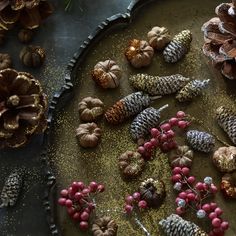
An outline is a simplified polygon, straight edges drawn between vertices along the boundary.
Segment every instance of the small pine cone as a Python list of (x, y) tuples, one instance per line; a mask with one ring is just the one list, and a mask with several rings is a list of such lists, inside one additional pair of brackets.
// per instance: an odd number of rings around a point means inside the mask
[(210, 80), (208, 79), (209, 80), (204, 80), (202, 81), (198, 80), (194, 80), (185, 85), (178, 93), (176, 97), (176, 99), (180, 102), (184, 102), (189, 101), (198, 96), (202, 93), (202, 91), (208, 84)]
[(184, 220), (179, 216), (175, 214), (171, 214), (171, 215), (166, 218), (167, 219), (162, 219), (159, 223), (163, 229), (167, 236), (208, 236), (208, 234), (202, 230), (202, 229), (192, 222)]
[(216, 118), (220, 127), (226, 132), (233, 143), (236, 144), (236, 113), (233, 111), (223, 106), (222, 106), (218, 108), (216, 112)]
[(19, 195), (21, 189), (22, 183), (22, 176), (19, 172), (15, 171), (14, 172), (10, 174), (10, 175), (6, 181), (1, 193), (1, 199), (2, 203), (0, 206), (0, 208), (4, 207), (13, 206), (15, 205)]
[(160, 116), (161, 111), (169, 106), (167, 104), (159, 109), (156, 109), (152, 107), (147, 108), (140, 113), (134, 120), (131, 125), (131, 130), (130, 128), (131, 135), (134, 140), (138, 140), (145, 137), (144, 136), (149, 132), (152, 127), (156, 127), (159, 122)]
[(105, 116), (106, 119), (109, 123), (116, 124), (123, 122), (126, 119), (140, 112), (145, 108), (149, 106), (151, 102), (151, 97), (148, 95), (141, 92), (137, 92), (129, 95), (123, 98), (117, 102), (111, 107), (106, 111)]
[(213, 136), (205, 132), (203, 132), (196, 130), (191, 130), (187, 132), (187, 140), (189, 144), (193, 149), (207, 153), (212, 151), (214, 147), (215, 143), (215, 140)]
[(164, 60), (169, 63), (174, 63), (181, 59), (189, 50), (191, 41), (192, 41), (192, 36), (190, 31), (188, 30), (183, 30), (183, 31), (176, 35), (175, 36), (173, 39), (167, 46), (163, 52)]
[(150, 94), (151, 95), (165, 95), (174, 93), (178, 91), (188, 83), (190, 79), (183, 76), (179, 74), (167, 76), (160, 76), (162, 77), (157, 76), (153, 76), (145, 74), (139, 74), (132, 76), (128, 79), (133, 87), (138, 90), (141, 90)]

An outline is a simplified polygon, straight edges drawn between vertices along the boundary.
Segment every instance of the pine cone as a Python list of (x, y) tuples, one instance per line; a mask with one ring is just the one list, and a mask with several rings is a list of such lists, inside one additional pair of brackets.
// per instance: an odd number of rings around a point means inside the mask
[(150, 94), (151, 95), (165, 95), (174, 93), (178, 91), (189, 82), (190, 79), (183, 76), (179, 74), (167, 76), (160, 76), (162, 77), (157, 76), (153, 76), (145, 74), (138, 74), (130, 77), (129, 80), (131, 84), (135, 89), (140, 90), (141, 90)]
[(171, 214), (170, 216), (165, 219), (161, 220), (159, 223), (163, 229), (167, 236), (208, 236), (208, 234), (195, 224), (193, 222), (187, 221), (183, 219), (179, 216), (175, 214)]
[(193, 149), (207, 153), (212, 151), (214, 147), (215, 144), (215, 140), (213, 136), (205, 132), (201, 132), (196, 130), (191, 130), (187, 132), (187, 140), (189, 144)]
[(0, 3), (0, 25), (2, 29), (7, 30), (12, 29), (13, 25), (19, 22), (24, 28), (31, 29), (38, 28), (39, 26), (45, 18), (46, 18), (53, 13), (53, 8), (51, 4), (46, 0), (29, 0), (31, 1), (20, 0), (16, 1), (2, 0)]
[(167, 104), (159, 109), (156, 109), (152, 107), (147, 108), (140, 113), (134, 120), (131, 125), (131, 130), (130, 128), (131, 135), (134, 140), (137, 140), (143, 138), (149, 132), (152, 127), (156, 127), (159, 122), (160, 116), (161, 111), (169, 106)]
[(198, 96), (202, 93), (202, 91), (208, 84), (210, 80), (208, 79), (209, 80), (204, 80), (202, 81), (198, 80), (194, 80), (190, 82), (181, 89), (178, 93), (176, 97), (176, 99), (180, 102), (182, 102), (189, 101)]
[(190, 31), (188, 30), (183, 30), (183, 31), (176, 35), (175, 36), (173, 39), (167, 46), (164, 50), (163, 52), (164, 60), (169, 63), (174, 63), (181, 59), (189, 50), (190, 48), (190, 44), (192, 40), (192, 36)]
[(234, 0), (231, 3), (223, 3), (216, 7), (215, 11), (218, 17), (215, 17), (211, 19), (202, 26), (202, 30), (204, 34), (205, 43), (203, 47), (203, 53), (212, 60), (213, 64), (218, 68), (225, 77), (229, 79), (236, 79), (236, 63), (235, 59), (236, 55), (236, 17), (235, 4)]
[(22, 183), (22, 174), (17, 171), (12, 172), (6, 181), (2, 190), (1, 195), (1, 199), (2, 203), (0, 206), (0, 208), (4, 207), (13, 206), (15, 205), (19, 195), (21, 189)]
[(0, 148), (10, 147), (11, 148), (15, 148), (25, 145), (30, 138), (34, 134), (41, 133), (45, 130), (46, 126), (45, 112), (47, 108), (47, 98), (45, 94), (43, 94), (41, 86), (38, 80), (35, 79), (31, 74), (24, 72), (18, 72), (12, 69), (6, 69), (1, 71), (0, 72), (0, 133)]
[(148, 95), (141, 92), (137, 92), (129, 95), (123, 98), (117, 102), (111, 107), (106, 111), (105, 116), (106, 119), (109, 123), (116, 124), (123, 122), (126, 119), (142, 111), (144, 108), (149, 106), (151, 102), (152, 98), (148, 96)]
[(233, 143), (236, 144), (236, 113), (233, 111), (223, 106), (222, 106), (218, 108), (216, 112), (216, 118), (221, 128), (226, 132)]

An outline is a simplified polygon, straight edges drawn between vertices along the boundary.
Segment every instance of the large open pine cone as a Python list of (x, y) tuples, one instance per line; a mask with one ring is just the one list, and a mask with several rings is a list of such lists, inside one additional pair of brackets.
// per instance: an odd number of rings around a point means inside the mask
[(33, 29), (39, 27), (39, 26), (43, 20), (49, 16), (53, 11), (52, 5), (46, 0), (1, 0), (0, 3), (0, 27), (5, 30), (9, 30), (15, 23), (19, 22), (24, 28)]
[(46, 127), (46, 123), (45, 112), (47, 108), (47, 97), (43, 92), (39, 81), (34, 78), (31, 74), (24, 72), (18, 72), (12, 69), (6, 69), (1, 71), (0, 72), (0, 148), (10, 147), (11, 148), (15, 148), (25, 145), (30, 138), (33, 134), (40, 133), (44, 131)]
[(222, 74), (229, 79), (236, 79), (236, 60), (235, 62), (236, 54), (236, 4), (235, 0), (232, 0), (232, 3), (223, 3), (216, 7), (215, 11), (218, 17), (215, 17), (211, 19), (202, 26), (202, 30), (204, 33), (205, 45), (204, 43), (203, 50), (204, 54), (210, 58), (215, 66), (220, 69)]

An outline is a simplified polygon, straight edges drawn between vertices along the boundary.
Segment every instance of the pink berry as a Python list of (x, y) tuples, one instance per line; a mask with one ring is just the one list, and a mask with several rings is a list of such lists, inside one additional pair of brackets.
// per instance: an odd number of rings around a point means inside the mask
[(154, 138), (153, 137), (150, 141), (150, 142), (152, 146), (153, 147), (157, 147), (158, 145), (158, 140)]
[(178, 123), (178, 118), (174, 117), (169, 120), (169, 124), (172, 126), (176, 126)]
[(127, 204), (131, 205), (132, 204), (134, 200), (133, 196), (129, 195), (130, 196), (127, 196), (125, 200)]
[(101, 184), (97, 186), (99, 187), (97, 188), (98, 192), (104, 192), (105, 190), (105, 186)]
[(98, 185), (97, 183), (93, 181), (93, 183), (92, 181), (89, 185), (89, 189), (90, 187), (91, 192), (96, 192)]
[(177, 174), (181, 174), (182, 170), (181, 168), (177, 166), (178, 167), (174, 167), (172, 171), (173, 175)]
[(202, 207), (203, 210), (207, 212), (211, 211), (211, 207), (210, 204), (204, 204)]
[(67, 197), (68, 195), (68, 190), (67, 189), (63, 189), (63, 191), (62, 189), (60, 193), (62, 197)]
[(84, 221), (81, 221), (79, 225), (80, 229), (84, 231), (88, 229), (88, 222)]
[(141, 154), (144, 154), (145, 152), (145, 148), (143, 146), (139, 146), (138, 148), (138, 152)]
[(214, 194), (218, 191), (217, 187), (213, 184), (211, 184), (210, 189), (213, 194)]
[(204, 186), (202, 182), (198, 182), (197, 184), (196, 182), (195, 188), (200, 191), (202, 191), (204, 188)]
[(141, 202), (140, 200), (138, 204), (139, 208), (143, 209), (147, 208), (147, 202), (143, 200), (141, 200)]
[(217, 205), (215, 202), (211, 202), (210, 205), (212, 210), (216, 210), (214, 209), (218, 206)]
[(144, 144), (144, 148), (147, 150), (149, 150), (153, 147), (152, 146), (151, 142), (147, 142)]
[(58, 204), (62, 206), (65, 206), (66, 202), (67, 199), (65, 198), (59, 198), (58, 200)]
[(186, 176), (188, 176), (190, 172), (190, 169), (187, 167), (183, 167), (182, 169), (182, 173)]
[(141, 196), (142, 195), (138, 192), (135, 192), (133, 195), (134, 200), (139, 201)]
[(160, 128), (161, 130), (165, 131), (169, 131), (171, 129), (171, 125), (169, 123), (165, 123), (161, 125)]
[(185, 129), (187, 126), (187, 122), (185, 121), (178, 121), (178, 127), (181, 129)]
[(89, 209), (91, 210), (95, 209), (96, 205), (93, 203), (89, 203), (88, 206)]
[(177, 118), (184, 118), (186, 116), (185, 112), (181, 111), (178, 111), (176, 115)]
[(224, 231), (228, 229), (229, 227), (229, 223), (227, 221), (223, 221), (221, 224), (221, 226), (220, 226)]
[(154, 128), (152, 128), (151, 131), (151, 136), (154, 138), (158, 137), (160, 133), (160, 131), (158, 129)]
[(203, 187), (206, 192), (209, 188), (209, 185), (205, 183), (203, 183)]
[(83, 198), (83, 194), (81, 192), (77, 192), (77, 194), (76, 192), (74, 197), (77, 201)]
[(68, 194), (70, 198), (74, 198), (74, 196), (76, 192), (72, 187), (69, 187), (68, 190)]
[(67, 199), (65, 203), (66, 207), (68, 207), (68, 208), (72, 207), (73, 203), (70, 199)]
[(177, 207), (176, 210), (176, 214), (181, 215), (185, 213), (185, 212), (184, 208), (180, 207)]
[(88, 212), (84, 211), (83, 211), (80, 216), (81, 220), (84, 221), (88, 221), (89, 217), (89, 216)]
[(221, 225), (221, 220), (218, 218), (214, 218), (212, 221), (212, 226), (216, 228), (220, 227)]
[(182, 199), (178, 197), (175, 199), (175, 201), (176, 205), (179, 201), (180, 200)]
[(73, 182), (71, 185), (71, 186), (74, 192), (75, 190), (75, 192), (78, 191), (79, 187), (78, 182)]
[(189, 201), (194, 201), (196, 196), (194, 193), (189, 193), (188, 192), (187, 197)]
[(128, 214), (132, 212), (133, 208), (131, 205), (125, 205), (125, 212)]
[(191, 176), (187, 178), (187, 182), (190, 184), (193, 184), (195, 181), (195, 177), (193, 176)]
[(90, 193), (90, 189), (86, 188), (85, 187), (82, 191), (82, 194), (85, 196), (89, 194)]
[(171, 130), (169, 130), (164, 134), (166, 134), (168, 139), (172, 139), (175, 135), (174, 131), (170, 129)]
[(77, 185), (80, 190), (83, 190), (85, 187), (84, 183), (80, 181), (81, 182), (77, 182)]
[(168, 152), (169, 150), (169, 143), (168, 142), (164, 142), (161, 146), (162, 153), (163, 152)]
[(71, 207), (69, 208), (67, 208), (67, 213), (71, 216), (76, 212), (75, 208)]
[(180, 197), (178, 198), (185, 199), (187, 198), (187, 193), (185, 192), (181, 192), (181, 194), (180, 192), (178, 196)]
[(179, 174), (176, 174), (172, 176), (172, 181), (175, 182), (179, 182), (182, 178), (183, 177)]
[(75, 212), (72, 217), (74, 219), (72, 220), (79, 221), (80, 219), (80, 213), (76, 212)]
[(217, 207), (218, 208), (215, 208), (214, 212), (218, 215), (216, 216), (221, 216), (219, 215), (223, 214), (223, 212), (221, 208)]
[(88, 213), (89, 215), (91, 212), (91, 210), (88, 206), (86, 209), (85, 207), (83, 211)]
[(215, 212), (211, 212), (208, 217), (210, 217), (208, 218), (212, 220), (217, 217), (217, 214)]
[(161, 134), (160, 136), (160, 140), (162, 143), (166, 142), (168, 138), (166, 134)]

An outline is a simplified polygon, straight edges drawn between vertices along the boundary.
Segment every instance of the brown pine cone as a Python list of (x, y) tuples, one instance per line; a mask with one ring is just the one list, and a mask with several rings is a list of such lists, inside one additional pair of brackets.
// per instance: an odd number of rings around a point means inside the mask
[(46, 129), (47, 124), (45, 114), (47, 107), (47, 96), (43, 93), (42, 88), (38, 80), (35, 79), (31, 74), (24, 72), (18, 72), (12, 69), (7, 69), (0, 71), (0, 140), (0, 148), (10, 147), (11, 148), (16, 148), (25, 145), (28, 141), (34, 134), (41, 133)]
[(12, 64), (11, 58), (9, 54), (4, 54), (0, 53), (0, 70), (7, 69), (5, 68), (10, 68)]

